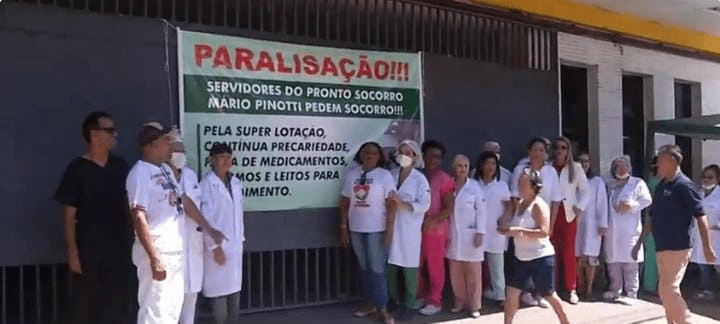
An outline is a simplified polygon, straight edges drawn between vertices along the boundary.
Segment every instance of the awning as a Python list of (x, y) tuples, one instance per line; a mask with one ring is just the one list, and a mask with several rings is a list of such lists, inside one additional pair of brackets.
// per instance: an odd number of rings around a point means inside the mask
[(648, 134), (660, 133), (695, 138), (720, 140), (720, 114), (713, 115), (708, 115), (685, 118), (666, 120), (662, 120), (650, 121), (648, 124)]

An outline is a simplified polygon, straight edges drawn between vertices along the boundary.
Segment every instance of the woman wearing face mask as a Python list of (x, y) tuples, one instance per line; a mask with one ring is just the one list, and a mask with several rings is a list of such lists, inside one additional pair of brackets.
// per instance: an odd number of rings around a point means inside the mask
[(583, 216), (578, 219), (577, 238), (575, 247), (575, 251), (577, 258), (578, 292), (584, 295), (585, 300), (592, 297), (596, 269), (599, 264), (599, 258), (602, 236), (607, 232), (608, 224), (608, 213), (607, 194), (605, 182), (598, 176), (592, 172), (590, 157), (586, 152), (578, 157), (583, 170), (589, 180), (588, 202)]
[(638, 263), (643, 261), (643, 253), (634, 249), (640, 238), (642, 230), (642, 210), (652, 204), (652, 198), (646, 184), (642, 179), (630, 176), (631, 166), (629, 157), (622, 156), (613, 160), (611, 164), (611, 173), (614, 179), (609, 186), (609, 207), (610, 211), (608, 227), (605, 244), (606, 259), (611, 282), (608, 291), (604, 294), (604, 298), (611, 300), (619, 298), (624, 287), (627, 298), (636, 299), (639, 287), (639, 274)]
[(365, 317), (377, 312), (381, 314), (386, 324), (394, 323), (394, 319), (387, 309), (389, 299), (387, 278), (385, 273), (388, 253), (387, 248), (392, 239), (393, 228), (392, 223), (396, 208), (395, 199), (391, 199), (391, 193), (395, 191), (396, 184), (391, 173), (381, 167), (385, 165), (385, 159), (380, 146), (374, 142), (367, 142), (362, 145), (354, 159), (361, 166), (350, 170), (346, 175), (340, 199), (340, 239), (343, 246), (351, 244), (356, 255), (361, 273), (360, 281), (362, 294), (369, 302), (364, 303), (353, 315), (357, 317)]
[[(704, 209), (708, 218), (708, 225), (710, 229), (710, 241), (715, 251), (720, 251), (720, 190), (718, 190), (718, 182), (720, 179), (720, 166), (713, 164), (705, 168), (702, 173), (702, 182), (703, 204)], [(697, 221), (693, 219), (693, 228), (691, 229), (693, 244), (691, 258), (691, 262), (696, 263), (699, 267), (701, 278), (701, 284), (703, 291), (694, 296), (696, 299), (705, 300), (712, 300), (715, 296), (710, 290), (714, 285), (713, 280), (713, 275), (714, 269), (720, 272), (720, 261), (716, 261), (715, 264), (709, 264), (704, 256), (702, 241), (698, 230)]]
[[(421, 234), (424, 215), (430, 205), (430, 191), (429, 184), (424, 174), (416, 169), (423, 167), (423, 162), (420, 147), (415, 141), (405, 140), (397, 146), (396, 160), (400, 166), (391, 172), (395, 181), (396, 192), (392, 192), (389, 199), (393, 201), (397, 207), (392, 228), (393, 233), (390, 246), (388, 266), (386, 271), (390, 296), (395, 303), (401, 303), (400, 296), (404, 297), (397, 315), (399, 320), (410, 320), (415, 309), (419, 308), (416, 296), (418, 279), (418, 268), (420, 260)], [(403, 274), (404, 288), (399, 287), (398, 273)]]
[(484, 193), (477, 181), (468, 178), (469, 168), (469, 159), (463, 155), (457, 155), (454, 160), (453, 165), (455, 176), (456, 189), (452, 203), (454, 212), (450, 218), (450, 239), (446, 255), (449, 261), (451, 284), (455, 298), (455, 304), (450, 312), (457, 313), (464, 309), (468, 310), (473, 318), (479, 318), (482, 298), (482, 263), (484, 256), (482, 245), (485, 232), (487, 211)]
[[(199, 225), (190, 218), (185, 218), (186, 227), (184, 231), (184, 248), (186, 261), (185, 282), (185, 294), (179, 324), (191, 324), (195, 322), (195, 315), (197, 296), (202, 287), (203, 273), (203, 251), (204, 247), (203, 238), (203, 233), (199, 230)], [(170, 165), (173, 171), (175, 177), (182, 190), (192, 201), (197, 206), (201, 206), (201, 191), (198, 181), (197, 174), (191, 169), (185, 166), (186, 162), (185, 149), (180, 134), (175, 131), (173, 135), (172, 150)]]
[(490, 274), (490, 288), (485, 290), (484, 296), (500, 305), (505, 302), (505, 290), (504, 253), (507, 248), (507, 237), (502, 234), (498, 231), (498, 225), (506, 220), (511, 216), (510, 211), (510, 193), (507, 184), (501, 180), (499, 165), (499, 160), (496, 153), (488, 151), (481, 154), (477, 163), (477, 171), (475, 175), (476, 179), (483, 190), (486, 201), (487, 212), (486, 223), (486, 233), (483, 240), (483, 248), (488, 265), (488, 269)]
[(239, 179), (230, 172), (232, 165), (232, 152), (229, 146), (223, 143), (215, 143), (210, 150), (210, 155), (212, 170), (207, 172), (200, 184), (202, 191), (201, 208), (202, 212), (215, 227), (222, 230), (229, 239), (218, 245), (206, 239), (204, 269), (203, 292), (205, 297), (211, 298), (213, 313), (216, 323), (223, 324), (229, 319), (235, 322), (239, 316), (240, 291), (242, 286), (243, 247), (245, 239), (244, 230), (243, 198), (242, 185)]

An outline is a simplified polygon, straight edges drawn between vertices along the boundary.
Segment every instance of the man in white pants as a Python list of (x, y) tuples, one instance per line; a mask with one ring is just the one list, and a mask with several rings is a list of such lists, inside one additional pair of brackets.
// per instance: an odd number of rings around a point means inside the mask
[(184, 277), (185, 261), (182, 232), (185, 228), (184, 211), (209, 235), (218, 243), (223, 239), (223, 234), (209, 226), (190, 199), (186, 196), (173, 176), (173, 170), (165, 163), (171, 159), (170, 136), (160, 123), (152, 122), (144, 125), (138, 135), (138, 141), (142, 151), (142, 158), (132, 168), (127, 178), (126, 185), (136, 237), (132, 250), (132, 259), (137, 268), (139, 284), (138, 295), (138, 324), (178, 324), (184, 296)]

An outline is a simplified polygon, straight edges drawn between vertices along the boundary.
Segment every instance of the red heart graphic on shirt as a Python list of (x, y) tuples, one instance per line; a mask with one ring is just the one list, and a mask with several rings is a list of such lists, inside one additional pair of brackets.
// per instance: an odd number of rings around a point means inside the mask
[(354, 192), (357, 199), (363, 201), (367, 198), (369, 191), (369, 185), (365, 184), (366, 185), (360, 185), (358, 184), (353, 187)]

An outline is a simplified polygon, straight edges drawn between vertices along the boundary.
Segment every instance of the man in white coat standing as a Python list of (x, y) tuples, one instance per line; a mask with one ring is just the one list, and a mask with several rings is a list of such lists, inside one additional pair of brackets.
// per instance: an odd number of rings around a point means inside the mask
[(144, 124), (139, 133), (138, 141), (142, 151), (142, 158), (131, 169), (126, 182), (128, 197), (136, 236), (132, 251), (132, 259), (137, 268), (139, 284), (138, 295), (138, 324), (161, 324), (178, 323), (184, 296), (184, 256), (183, 245), (184, 215), (186, 210), (191, 218), (217, 242), (222, 242), (224, 235), (210, 226), (200, 215), (190, 198), (183, 193), (179, 185), (172, 176), (172, 170), (165, 162), (171, 159), (170, 138), (161, 124), (156, 122)]
[[(185, 294), (179, 324), (193, 324), (195, 321), (195, 314), (197, 297), (202, 287), (203, 271), (203, 251), (204, 247), (203, 234), (198, 223), (190, 219), (186, 219), (183, 231), (184, 239), (185, 263)], [(181, 189), (192, 201), (196, 207), (200, 206), (201, 190), (198, 181), (198, 176), (193, 170), (186, 166), (186, 161), (185, 148), (180, 134), (176, 129), (170, 132), (172, 139), (172, 152), (169, 164), (173, 171), (173, 174)]]
[(212, 224), (226, 233), (228, 240), (219, 244), (215, 244), (211, 241), (206, 242), (203, 284), (203, 295), (212, 299), (213, 315), (217, 324), (225, 324), (228, 319), (236, 321), (239, 316), (240, 291), (242, 287), (243, 247), (245, 239), (244, 230), (243, 198), (242, 185), (239, 179), (230, 172), (232, 165), (232, 149), (225, 143), (215, 143), (210, 150), (212, 170), (206, 173), (200, 184), (202, 189), (201, 208), (203, 213)]

